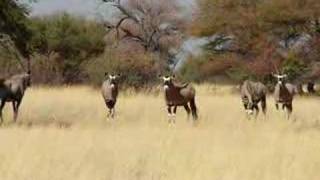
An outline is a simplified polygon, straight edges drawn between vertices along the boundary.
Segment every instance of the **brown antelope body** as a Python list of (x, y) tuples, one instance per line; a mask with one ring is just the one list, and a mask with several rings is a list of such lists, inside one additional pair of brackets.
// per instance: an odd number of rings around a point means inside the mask
[(110, 116), (113, 118), (114, 118), (115, 112), (115, 107), (117, 100), (119, 88), (118, 90), (118, 80), (120, 76), (121, 75), (110, 75), (106, 74), (107, 79), (103, 82), (102, 87), (102, 95), (104, 99), (107, 109), (108, 107), (109, 112), (108, 117)]
[(18, 116), (18, 113), (20, 105), (25, 93), (26, 89), (30, 86), (31, 82), (30, 72), (26, 73), (15, 75), (10, 78), (6, 79), (0, 79), (0, 102), (1, 100), (0, 109), (0, 117), (1, 123), (3, 122), (2, 111), (7, 101), (8, 102), (12, 102), (13, 109), (14, 113), (14, 121), (16, 121)]
[(290, 83), (285, 82), (287, 75), (274, 75), (274, 76), (277, 80), (277, 84), (275, 87), (274, 94), (275, 104), (277, 111), (279, 108), (279, 104), (282, 104), (282, 108), (283, 110), (287, 110), (288, 115), (288, 119), (292, 112), (293, 108), (292, 104), (294, 96), (297, 92), (297, 90), (296, 86)]
[(245, 109), (248, 115), (250, 115), (254, 113), (255, 110), (256, 112), (256, 116), (257, 116), (259, 112), (259, 108), (258, 105), (260, 102), (262, 110), (265, 115), (266, 111), (266, 99), (267, 89), (265, 85), (260, 82), (255, 82), (248, 80), (246, 80), (241, 86), (241, 98)]
[[(183, 106), (185, 109), (189, 117), (190, 113), (191, 113), (194, 120), (198, 119), (197, 109), (195, 101), (195, 96), (196, 92), (194, 88), (191, 84), (178, 85), (173, 81), (174, 77), (166, 76), (162, 77), (163, 81), (164, 93), (165, 100), (169, 117), (175, 116), (176, 115), (176, 111), (178, 106)], [(171, 122), (171, 117), (170, 120)]]

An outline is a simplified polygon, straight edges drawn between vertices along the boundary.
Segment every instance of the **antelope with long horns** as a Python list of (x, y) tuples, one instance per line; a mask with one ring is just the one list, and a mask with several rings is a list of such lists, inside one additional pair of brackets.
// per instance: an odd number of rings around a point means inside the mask
[(293, 108), (292, 104), (294, 97), (294, 96), (297, 92), (297, 89), (295, 85), (286, 82), (287, 75), (285, 74), (274, 74), (273, 76), (277, 79), (277, 83), (275, 87), (274, 92), (275, 105), (277, 110), (279, 109), (279, 104), (282, 104), (282, 109), (287, 111), (287, 118), (289, 118), (292, 112)]
[(16, 122), (18, 115), (20, 105), (23, 98), (26, 90), (31, 84), (31, 73), (29, 70), (27, 73), (23, 73), (21, 74), (15, 75), (7, 79), (0, 79), (0, 119), (2, 124), (3, 120), (2, 111), (7, 101), (8, 102), (12, 102), (12, 105), (14, 113), (14, 122)]
[(118, 87), (119, 79), (121, 75), (120, 74), (114, 75), (116, 74), (111, 74), (105, 73), (106, 80), (103, 82), (101, 90), (102, 90), (102, 95), (104, 99), (106, 106), (108, 109), (109, 110), (108, 117), (114, 118), (115, 112), (115, 106), (116, 104), (119, 91)]
[(167, 106), (167, 109), (169, 117), (169, 124), (171, 121), (175, 122), (173, 117), (176, 115), (176, 111), (178, 106), (183, 106), (185, 109), (188, 115), (192, 114), (193, 120), (197, 120), (198, 118), (197, 109), (195, 101), (195, 97), (196, 93), (195, 89), (191, 84), (187, 83), (188, 84), (178, 85), (178, 84), (174, 82), (175, 76), (158, 76), (162, 79), (163, 83), (165, 101)]

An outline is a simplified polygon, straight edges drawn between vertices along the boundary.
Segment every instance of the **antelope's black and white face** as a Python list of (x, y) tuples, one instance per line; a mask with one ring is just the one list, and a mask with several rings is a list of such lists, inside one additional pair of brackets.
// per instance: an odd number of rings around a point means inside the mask
[(114, 88), (118, 83), (119, 79), (121, 75), (119, 74), (106, 74), (107, 77), (110, 82), (112, 88)]
[(287, 75), (283, 74), (285, 75), (280, 75), (277, 74), (273, 76), (277, 79), (277, 83), (280, 85), (283, 85), (286, 79)]
[(163, 82), (163, 86), (164, 90), (168, 90), (173, 84), (173, 82), (174, 76), (163, 76), (162, 78)]

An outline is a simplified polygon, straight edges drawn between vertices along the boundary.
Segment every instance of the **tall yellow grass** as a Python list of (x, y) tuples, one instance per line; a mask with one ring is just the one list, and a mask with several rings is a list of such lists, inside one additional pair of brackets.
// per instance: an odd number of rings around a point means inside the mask
[(275, 111), (271, 98), (268, 99), (268, 113), (266, 118), (259, 116), (257, 120), (248, 121), (243, 111), (239, 95), (230, 93), (229, 87), (214, 87), (207, 85), (197, 86), (198, 94), (197, 101), (200, 116), (199, 123), (195, 126), (187, 120), (183, 109), (179, 109), (175, 125), (168, 126), (164, 102), (161, 95), (157, 95), (138, 93), (122, 93), (118, 103), (116, 120), (112, 121), (107, 120), (105, 107), (99, 91), (86, 87), (40, 88), (32, 88), (27, 92), (21, 108), (19, 123), (11, 124), (12, 116), (11, 107), (7, 106), (5, 110), (5, 122), (0, 131), (0, 180), (128, 180), (142, 179), (185, 180), (318, 180), (320, 176), (320, 113), (319, 109), (320, 99), (312, 97), (295, 99), (292, 119), (288, 121), (283, 114)]

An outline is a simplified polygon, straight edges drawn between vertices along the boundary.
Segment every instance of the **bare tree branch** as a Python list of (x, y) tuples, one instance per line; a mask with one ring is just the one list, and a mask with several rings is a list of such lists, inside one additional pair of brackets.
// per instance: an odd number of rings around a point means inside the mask
[(131, 18), (127, 16), (123, 18), (118, 22), (118, 23), (115, 28), (117, 32), (117, 38), (118, 40), (120, 35), (118, 34), (120, 34), (119, 29), (119, 28), (124, 21), (128, 19), (129, 19)]
[[(146, 50), (151, 51), (158, 51), (160, 46), (160, 39), (165, 36), (175, 36), (179, 29), (177, 27), (175, 31), (172, 30), (172, 27), (176, 27), (176, 25), (170, 26), (163, 28), (159, 27), (164, 24), (170, 24), (179, 22), (173, 19), (171, 6), (166, 3), (162, 3), (157, 1), (149, 1), (145, 0), (137, 1), (131, 1), (131, 3), (121, 4), (121, 0), (104, 0), (104, 2), (113, 2), (112, 6), (116, 8), (121, 14), (121, 18), (117, 21), (116, 25), (108, 26), (116, 31), (116, 35), (118, 40), (129, 39), (140, 42), (140, 43)], [(122, 38), (120, 31), (124, 33)], [(128, 21), (129, 19), (130, 23), (123, 23)]]
[(126, 39), (130, 38), (136, 40), (136, 41), (140, 41), (141, 43), (145, 44), (145, 42), (143, 38), (137, 35), (132, 34), (131, 32), (125, 29), (122, 29), (122, 31), (126, 33), (122, 39)]

